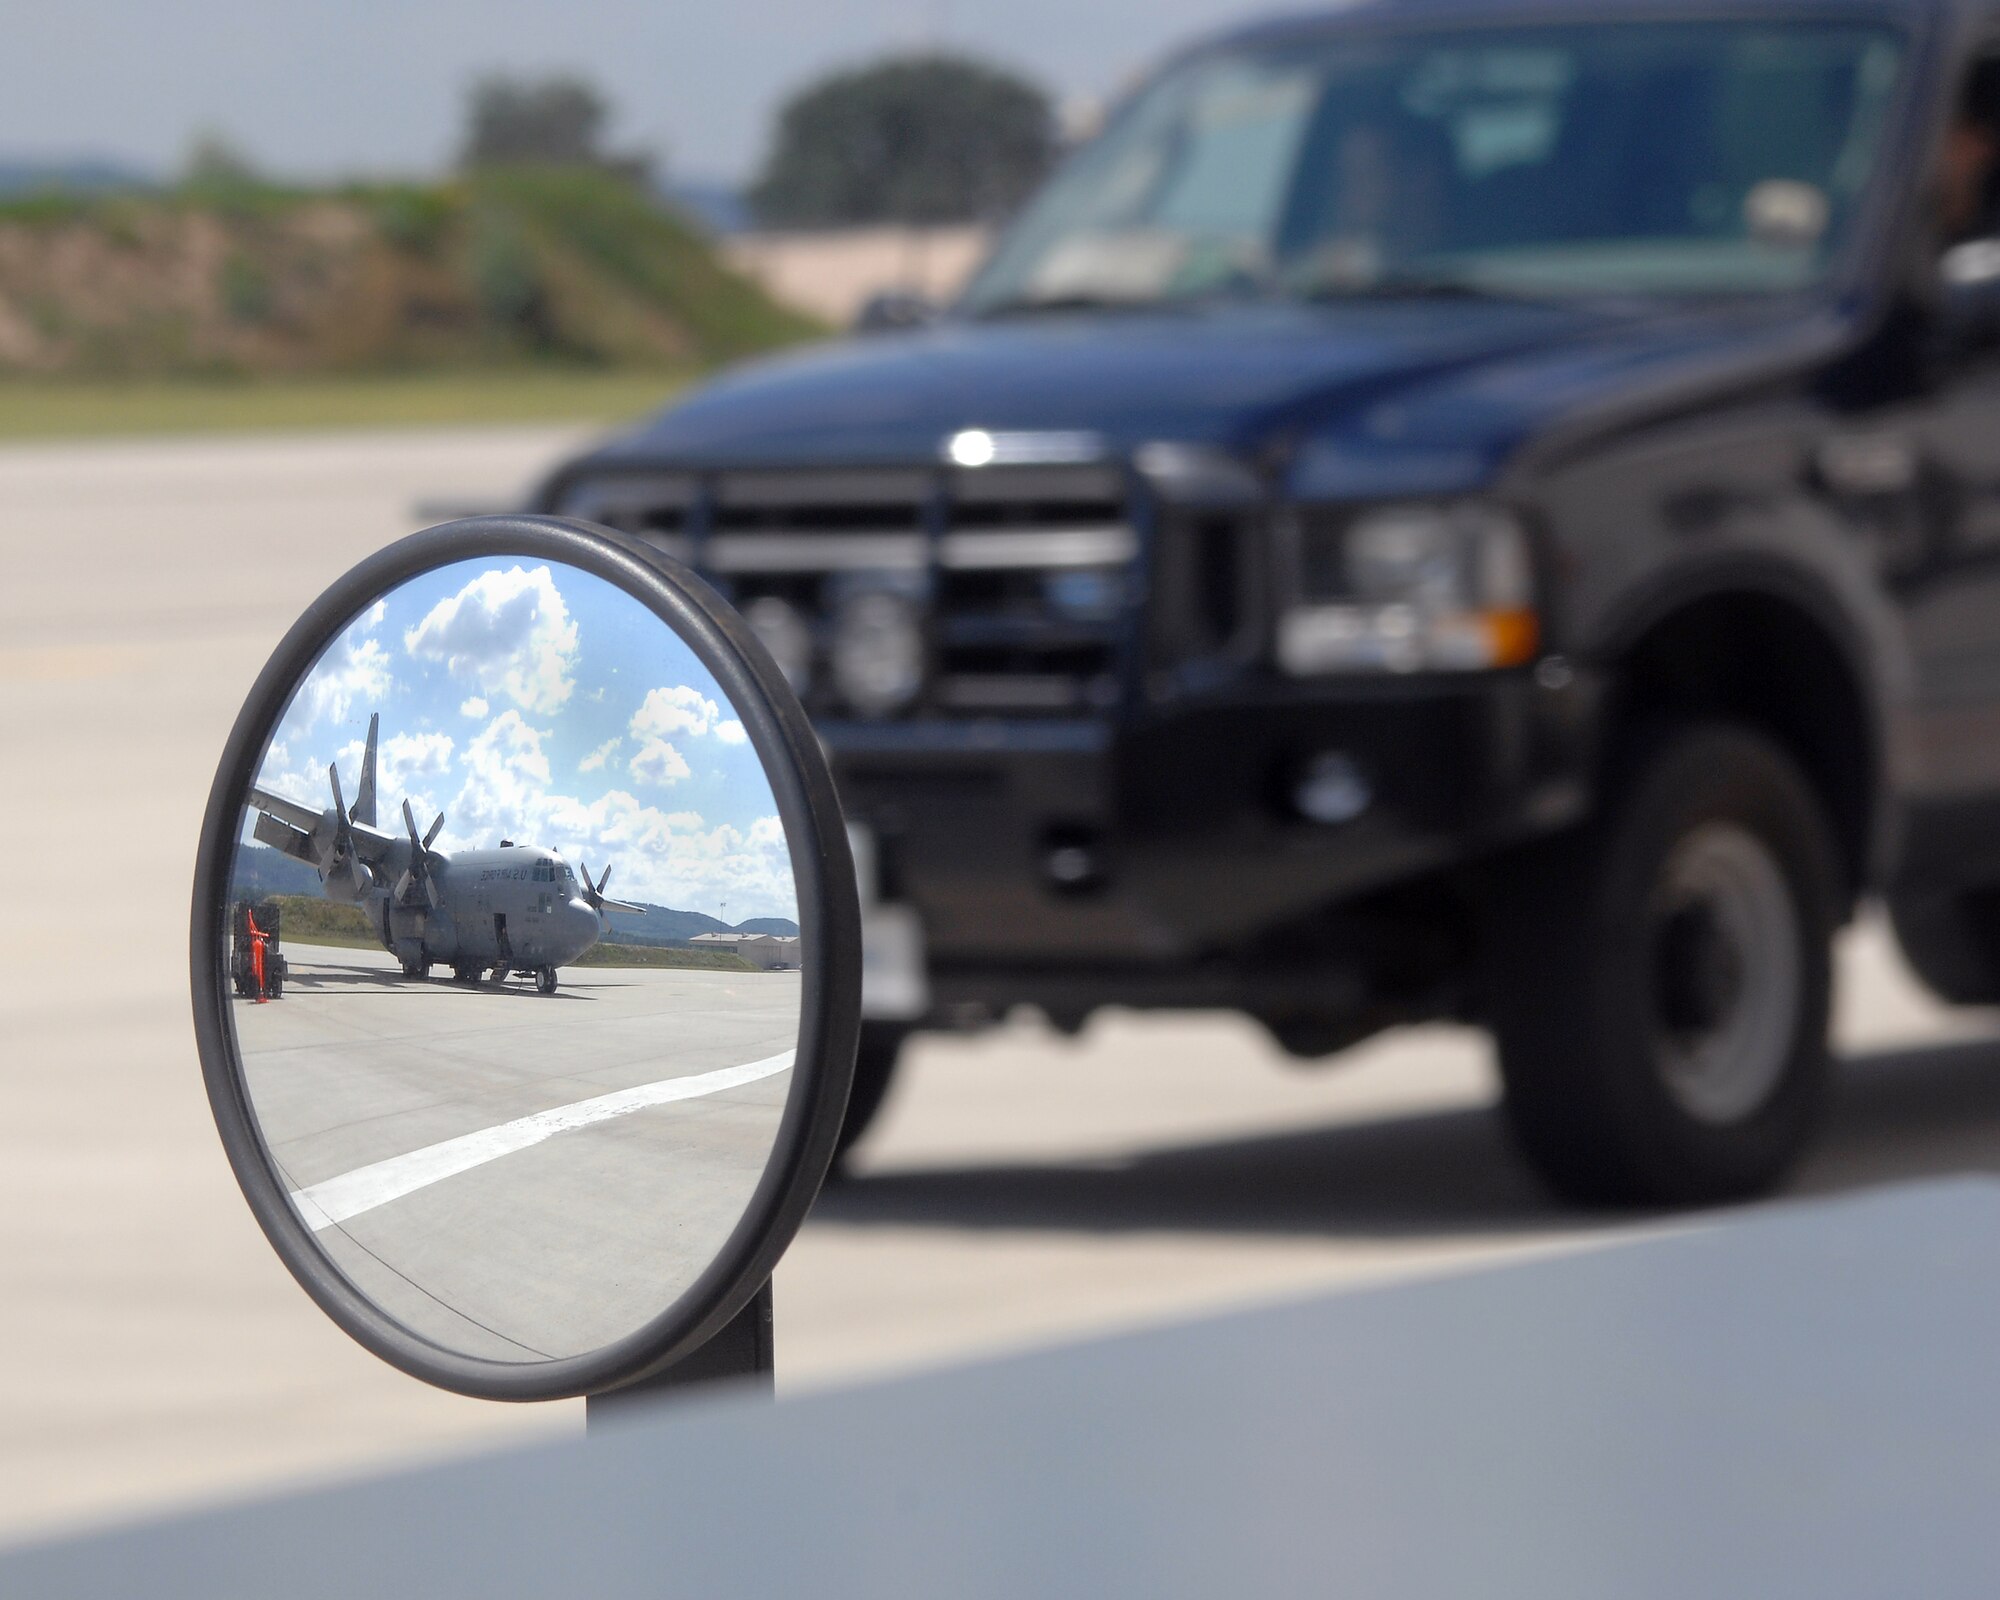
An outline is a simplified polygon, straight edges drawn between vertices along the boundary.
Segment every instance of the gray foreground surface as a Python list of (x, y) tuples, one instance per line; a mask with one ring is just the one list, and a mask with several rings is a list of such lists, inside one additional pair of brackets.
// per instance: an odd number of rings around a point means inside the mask
[(2000, 1184), (1969, 1180), (1712, 1223), (1678, 1236), (1267, 1311), (772, 1407), (750, 1399), (685, 1405), (581, 1441), (0, 1558), (0, 1592), (59, 1597), (142, 1592), (168, 1600), (282, 1592), (295, 1600), (321, 1596), (985, 1595), (1575, 1597), (1991, 1595), (2000, 1583), (2000, 1362)]
[[(501, 1407), (430, 1390), (383, 1365), (333, 1328), (284, 1272), (249, 1219), (209, 1126), (189, 1025), (185, 932), (196, 832), (217, 755), (254, 674), (300, 609), (343, 568), (405, 530), (420, 495), (508, 496), (575, 436), (538, 429), (0, 448), (0, 737), (13, 781), (0, 786), (14, 915), (0, 922), (0, 1544), (78, 1524), (576, 1431), (580, 1406)], [(827, 1194), (777, 1274), (781, 1393), (1589, 1241), (1635, 1225), (1555, 1208), (1521, 1172), (1491, 1111), (1495, 1090), (1485, 1042), (1462, 1029), (1417, 1029), (1362, 1046), (1329, 1071), (1300, 1070), (1248, 1023), (1210, 1017), (1105, 1017), (1074, 1041), (1031, 1027), (920, 1045), (851, 1186)], [(1958, 1171), (2000, 1172), (2000, 1017), (1946, 1011), (1919, 993), (1872, 921), (1842, 945), (1838, 1031), (1844, 1062), (1829, 1129), (1793, 1191), (1817, 1196)]]

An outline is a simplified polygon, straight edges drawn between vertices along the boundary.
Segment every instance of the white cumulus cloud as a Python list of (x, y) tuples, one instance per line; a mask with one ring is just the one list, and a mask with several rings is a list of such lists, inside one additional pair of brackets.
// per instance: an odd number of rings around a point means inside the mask
[(489, 703), (484, 697), (472, 696), (462, 702), (459, 709), (461, 715), (474, 720), (482, 720), (489, 715), (490, 708)]
[(689, 777), (690, 769), (684, 755), (670, 740), (674, 736), (701, 737), (713, 731), (720, 719), (720, 710), (715, 701), (688, 685), (651, 689), (628, 725), (636, 748), (628, 763), (628, 771), (640, 782), (665, 786)]
[(714, 731), (718, 740), (725, 745), (741, 745), (747, 742), (747, 731), (740, 721), (732, 719), (717, 724)]
[(636, 738), (665, 737), (680, 733), (699, 736), (709, 733), (720, 719), (718, 704), (691, 686), (653, 688), (631, 719), (630, 731)]
[(685, 758), (674, 745), (662, 739), (653, 738), (645, 741), (628, 763), (628, 769), (634, 778), (642, 782), (664, 787), (689, 777), (690, 769)]
[(547, 565), (530, 570), (518, 567), (483, 572), (454, 595), (437, 603), (423, 619), (404, 633), (404, 646), (414, 658), (443, 661), (454, 676), (468, 681), (485, 694), (504, 692), (523, 710), (546, 716), (560, 708), (575, 688), (572, 672), (579, 634)]
[(614, 737), (605, 741), (583, 757), (579, 764), (579, 770), (585, 772), (600, 770), (623, 743), (622, 737)]
[(384, 607), (380, 602), (337, 639), (319, 659), (296, 695), (285, 720), (288, 729), (302, 734), (325, 717), (338, 723), (377, 707), (391, 692), (392, 676), (389, 652), (371, 633), (382, 619)]

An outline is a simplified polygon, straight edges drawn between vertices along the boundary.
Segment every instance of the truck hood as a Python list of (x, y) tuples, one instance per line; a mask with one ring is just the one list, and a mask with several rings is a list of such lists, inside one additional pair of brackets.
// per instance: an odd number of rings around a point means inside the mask
[(1558, 411), (1572, 410), (1695, 367), (1770, 363), (1773, 344), (1797, 333), (1800, 318), (1632, 311), (1490, 301), (1259, 305), (1153, 313), (1070, 313), (945, 324), (915, 333), (837, 342), (739, 368), (599, 451), (592, 463), (783, 466), (937, 461), (944, 440), (961, 429), (1089, 432), (1115, 454), (1160, 438), (1260, 453), (1279, 443), (1295, 456), (1371, 463), (1366, 470), (1476, 478)]

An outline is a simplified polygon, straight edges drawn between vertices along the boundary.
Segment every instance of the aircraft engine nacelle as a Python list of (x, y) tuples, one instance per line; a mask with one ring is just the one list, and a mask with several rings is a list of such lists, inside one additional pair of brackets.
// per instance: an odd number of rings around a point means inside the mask
[(368, 866), (358, 861), (336, 861), (324, 875), (324, 891), (327, 898), (340, 903), (358, 903), (365, 899), (375, 887), (375, 876)]

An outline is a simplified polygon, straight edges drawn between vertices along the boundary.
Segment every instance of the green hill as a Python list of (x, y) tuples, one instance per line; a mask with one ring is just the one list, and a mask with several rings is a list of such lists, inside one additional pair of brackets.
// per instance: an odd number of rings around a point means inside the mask
[(769, 349), (822, 332), (725, 265), (700, 233), (620, 177), (588, 168), (492, 168), (435, 185), (380, 185), (304, 191), (244, 181), (212, 182), (164, 194), (41, 194), (0, 202), (0, 377), (259, 377), (402, 372), (526, 365), (688, 371)]

